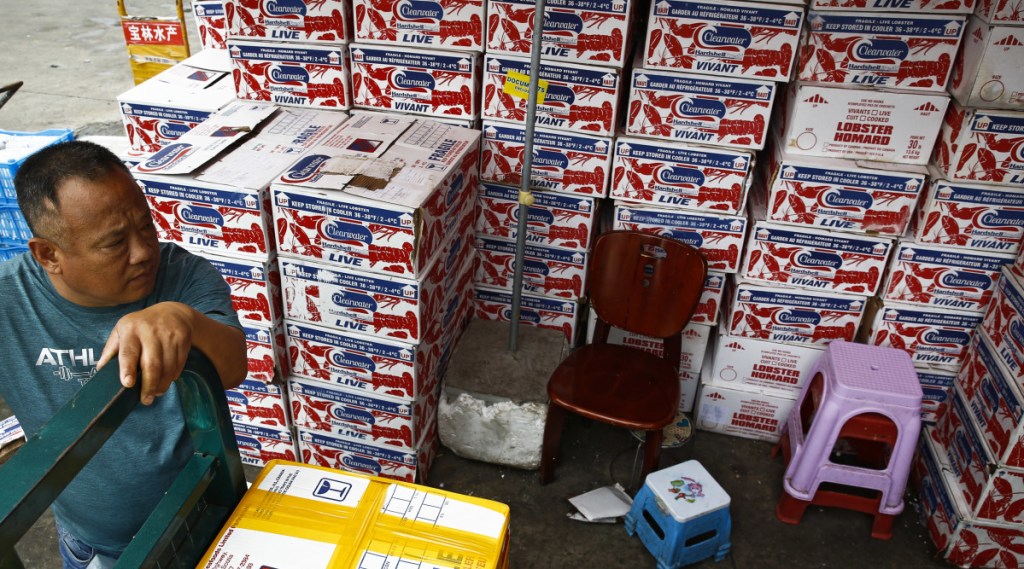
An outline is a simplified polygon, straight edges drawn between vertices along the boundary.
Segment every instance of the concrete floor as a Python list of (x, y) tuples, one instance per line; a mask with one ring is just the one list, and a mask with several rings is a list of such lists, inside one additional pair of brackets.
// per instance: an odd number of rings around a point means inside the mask
[[(637, 539), (627, 536), (621, 523), (611, 525), (589, 524), (570, 520), (565, 516), (574, 510), (567, 499), (580, 493), (617, 482), (630, 487), (637, 441), (627, 432), (570, 418), (563, 436), (562, 462), (554, 482), (541, 488), (536, 473), (462, 459), (442, 447), (430, 475), (430, 483), (448, 490), (498, 500), (511, 506), (512, 566), (517, 569), (598, 568), (652, 568), (657, 564)], [(0, 86), (20, 79), (26, 84), (0, 111), (0, 129), (29, 131), (53, 128), (73, 128), (78, 135), (123, 135), (115, 98), (132, 84), (114, 0), (35, 0), (31, 2), (6, 2), (0, 22), (4, 50), (0, 50)], [(782, 460), (771, 461), (769, 444), (698, 431), (690, 445), (663, 453), (662, 467), (690, 458), (699, 460), (732, 497), (732, 552), (722, 563), (704, 562), (693, 567), (760, 568), (891, 568), (910, 569), (949, 566), (933, 558), (934, 550), (918, 521), (912, 500), (897, 522), (892, 541), (871, 540), (867, 515), (841, 511), (809, 510), (800, 526), (783, 525), (774, 518), (774, 506), (781, 490)], [(18, 546), (27, 568), (59, 568), (52, 516), (46, 514)], [(138, 0), (127, 3), (130, 14), (173, 15), (173, 1)], [(10, 413), (0, 401), (0, 418)], [(189, 17), (193, 47), (197, 37)]]
[[(526, 471), (463, 459), (442, 447), (430, 474), (430, 485), (459, 493), (501, 501), (511, 507), (511, 566), (517, 569), (610, 568), (629, 569), (653, 569), (657, 564), (638, 539), (627, 535), (621, 522), (613, 524), (590, 524), (566, 518), (575, 510), (567, 499), (592, 489), (617, 483), (635, 489), (634, 463), (638, 442), (626, 431), (572, 417), (567, 422), (559, 468), (554, 481), (545, 487), (538, 484), (536, 471)], [(775, 519), (774, 508), (781, 491), (783, 468), (781, 459), (771, 460), (771, 444), (698, 431), (690, 443), (680, 448), (664, 450), (661, 465), (666, 467), (691, 458), (700, 461), (731, 497), (732, 551), (721, 563), (708, 560), (691, 567), (741, 569), (825, 568), (844, 569), (916, 569), (950, 567), (945, 561), (933, 559), (934, 549), (918, 520), (913, 498), (909, 495), (905, 512), (898, 517), (891, 541), (870, 539), (870, 516), (841, 510), (809, 508), (800, 526), (787, 525)], [(28, 569), (59, 569), (52, 515), (45, 514), (18, 545), (18, 552)], [(246, 467), (247, 478), (252, 481), (258, 470)], [(10, 413), (0, 401), (0, 417)]]

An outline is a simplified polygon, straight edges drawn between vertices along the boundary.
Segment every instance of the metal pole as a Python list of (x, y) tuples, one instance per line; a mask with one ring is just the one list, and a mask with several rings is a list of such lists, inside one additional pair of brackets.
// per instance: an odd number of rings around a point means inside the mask
[(530, 79), (529, 86), (523, 159), (523, 166), (521, 188), (519, 194), (517, 233), (512, 300), (512, 311), (509, 341), (509, 350), (514, 353), (517, 349), (522, 288), (524, 258), (529, 208), (533, 203), (533, 196), (530, 190), (533, 158), (532, 154), (539, 78), (540, 56), (544, 18), (545, 0), (536, 0), (531, 49)]

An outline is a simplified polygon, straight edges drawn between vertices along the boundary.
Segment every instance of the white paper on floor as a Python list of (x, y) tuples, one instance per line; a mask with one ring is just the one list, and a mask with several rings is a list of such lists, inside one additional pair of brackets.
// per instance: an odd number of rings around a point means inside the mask
[(631, 508), (632, 500), (621, 485), (602, 487), (568, 499), (577, 509), (578, 513), (567, 514), (569, 518), (581, 521), (596, 523), (615, 523), (617, 518), (625, 516)]

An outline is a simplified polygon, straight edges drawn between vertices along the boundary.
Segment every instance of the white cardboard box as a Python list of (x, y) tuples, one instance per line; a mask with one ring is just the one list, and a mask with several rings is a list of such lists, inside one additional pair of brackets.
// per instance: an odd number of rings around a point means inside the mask
[(1009, 185), (1020, 187), (1024, 181), (1024, 111), (990, 110), (966, 108), (953, 102), (946, 113), (934, 154), (933, 163), (947, 179)]
[[(978, 17), (971, 17), (967, 23), (960, 52), (950, 80), (950, 93), (962, 105), (975, 108), (996, 108), (1024, 110), (1024, 74), (1020, 74), (1019, 63), (1024, 55), (1024, 28), (1018, 26), (1000, 25), (991, 25)], [(979, 5), (989, 1), (981, 0)]]
[(291, 425), (290, 414), (285, 392), (280, 384), (276, 384), (247, 379), (237, 387), (226, 391), (226, 396), (231, 417), (233, 422), (272, 428), (282, 430), (288, 430)]
[(237, 98), (245, 100), (271, 102), (275, 104), (345, 110), (352, 106), (348, 46), (344, 44), (307, 44), (278, 41), (244, 41), (230, 37), (227, 41)]
[(808, 373), (823, 353), (824, 346), (784, 344), (751, 338), (720, 333), (715, 342), (713, 362), (705, 381), (719, 386), (756, 391), (766, 391), (786, 398), (796, 398), (809, 379)]
[(772, 150), (762, 164), (762, 182), (753, 184), (749, 196), (749, 202), (753, 217), (790, 224), (796, 224), (855, 233), (873, 233), (890, 236), (902, 235), (913, 218), (921, 191), (929, 183), (925, 167), (860, 160), (850, 160), (788, 154), (777, 141), (770, 145)]
[(929, 161), (949, 99), (946, 93), (935, 94), (853, 88), (803, 82), (790, 83), (783, 119), (775, 121), (786, 153), (922, 165)]
[(151, 153), (174, 141), (236, 98), (230, 75), (231, 65), (226, 50), (207, 49), (181, 62), (140, 84), (118, 95), (117, 99), (122, 121), (125, 127), (132, 151)]
[(790, 78), (799, 41), (803, 15), (802, 8), (781, 4), (732, 2), (728, 1), (709, 2), (670, 0), (651, 1), (644, 52), (644, 67), (675, 69), (718, 75), (765, 78), (783, 82)]
[(273, 460), (297, 461), (299, 456), (295, 439), (290, 429), (282, 429), (239, 423), (234, 423), (235, 437), (242, 463), (247, 465), (261, 467)]
[(801, 47), (800, 68), (797, 73), (797, 80), (844, 84), (867, 85), (890, 88), (944, 92), (946, 87), (964, 28), (965, 16), (947, 13), (937, 14), (924, 10), (917, 13), (898, 16), (883, 12), (808, 12), (805, 37)]
[(860, 296), (839, 294), (831, 291), (806, 290), (789, 287), (766, 286), (740, 281), (734, 288), (724, 312), (723, 332), (735, 336), (742, 336), (782, 343), (790, 343), (804, 345), (826, 345), (834, 340), (854, 341), (865, 311), (866, 299)]
[(1020, 374), (1024, 364), (1024, 280), (1012, 272), (1009, 267), (1004, 267), (995, 296), (982, 324), (982, 329), (991, 340), (1003, 365), (1013, 374)]
[(289, 164), (341, 124), (348, 117), (336, 112), (292, 108), (285, 109), (263, 103), (235, 102), (220, 110), (198, 126), (137, 165), (132, 172), (150, 203), (160, 238), (213, 253), (265, 261), (269, 259), (274, 245), (268, 186)]
[(742, 214), (745, 208), (747, 188), (752, 180), (754, 154), (749, 151), (710, 147), (632, 137), (621, 136), (616, 138), (611, 187), (609, 196), (617, 200), (660, 206), (722, 212), (726, 214)]
[(353, 0), (352, 5), (354, 14), (353, 21), (355, 41), (367, 42), (389, 46), (404, 46), (481, 52), (484, 47), (484, 32), (485, 2), (481, 0), (462, 0), (457, 3), (434, 3), (422, 4)]
[(350, 50), (354, 105), (367, 108), (473, 120), (480, 116), (480, 89), (482, 70), (478, 53), (404, 48), (398, 52), (391, 46), (380, 46), (352, 44)]
[(480, 131), (455, 127), (432, 120), (382, 113), (356, 115), (285, 170), (272, 184), (273, 215), (279, 229), (275, 238), (280, 255), (329, 263), (382, 274), (409, 277), (420, 275), (440, 252), (450, 229), (470, 211), (475, 183)]
[[(584, 251), (589, 250), (592, 237), (596, 232), (597, 201), (591, 198), (539, 191), (532, 192), (535, 202), (527, 209), (527, 229), (526, 242)], [(475, 230), (478, 234), (513, 240), (517, 239), (519, 213), (518, 188), (496, 184), (484, 183), (479, 186)]]

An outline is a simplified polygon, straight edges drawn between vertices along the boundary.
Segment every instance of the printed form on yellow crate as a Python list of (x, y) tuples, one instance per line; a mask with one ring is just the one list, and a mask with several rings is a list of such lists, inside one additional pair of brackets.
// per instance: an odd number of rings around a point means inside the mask
[(319, 568), (389, 567), (411, 564), (422, 569), (507, 568), (507, 536), (509, 529), (509, 507), (503, 504), (417, 485), (376, 478), (320, 467), (275, 460), (266, 465), (198, 566), (205, 568), (263, 567), (312, 569)]

